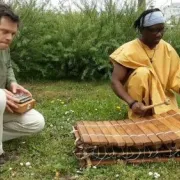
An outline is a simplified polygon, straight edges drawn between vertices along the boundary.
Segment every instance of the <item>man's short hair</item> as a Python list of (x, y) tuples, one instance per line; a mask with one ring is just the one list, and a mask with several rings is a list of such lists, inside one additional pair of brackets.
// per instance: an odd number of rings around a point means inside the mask
[(6, 17), (10, 18), (13, 22), (15, 22), (19, 24), (20, 20), (18, 15), (15, 14), (9, 5), (2, 3), (0, 3), (0, 19), (5, 16)]

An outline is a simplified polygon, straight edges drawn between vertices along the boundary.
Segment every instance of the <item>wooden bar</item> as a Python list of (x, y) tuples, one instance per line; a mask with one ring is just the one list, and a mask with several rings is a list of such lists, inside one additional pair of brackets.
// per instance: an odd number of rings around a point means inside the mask
[(124, 140), (125, 144), (125, 146), (130, 147), (128, 146), (133, 146), (134, 144), (133, 140), (132, 140), (128, 134), (127, 134), (125, 130), (124, 132), (124, 130), (117, 121), (110, 121), (111, 123), (115, 128), (117, 132), (121, 135), (123, 140)]
[(156, 135), (152, 129), (152, 127), (151, 129), (152, 123), (148, 121), (144, 118), (140, 118), (142, 119), (135, 120), (135, 124), (148, 136), (151, 141), (152, 144), (150, 144), (158, 149), (158, 147), (159, 149), (162, 144), (161, 138), (160, 140), (158, 136), (156, 136)]
[(111, 126), (113, 125), (109, 122), (111, 121), (103, 121), (104, 124), (108, 129), (114, 139), (114, 145), (119, 146), (125, 146), (125, 143), (123, 139), (122, 138), (121, 133), (120, 135), (114, 126)]
[(114, 145), (114, 140), (112, 136), (111, 136), (109, 131), (107, 127), (100, 121), (99, 121), (97, 122), (96, 122), (99, 127), (103, 133), (107, 141), (107, 145)]
[(154, 117), (156, 117), (159, 123), (158, 124), (158, 128), (160, 126), (161, 129), (164, 130), (164, 133), (167, 133), (168, 137), (173, 141), (171, 142), (174, 142), (178, 140), (178, 136), (170, 129), (173, 129), (172, 123), (170, 124), (166, 119), (166, 118), (160, 115), (154, 115)]
[(132, 129), (131, 128), (128, 124), (127, 126), (127, 122), (126, 124), (125, 121), (117, 121), (130, 137), (133, 141), (134, 142), (134, 146), (137, 147), (143, 146), (143, 144), (139, 137), (138, 137), (136, 132)]
[(85, 127), (88, 134), (92, 142), (91, 143), (92, 145), (96, 145), (99, 144), (99, 139), (98, 141), (97, 135), (96, 135), (91, 127), (89, 127), (89, 122), (87, 121), (83, 121), (84, 127)]
[(91, 142), (92, 142), (90, 137), (89, 136), (87, 131), (83, 123), (84, 122), (77, 122), (77, 129), (81, 137), (81, 141), (85, 143), (86, 144), (91, 144)]
[[(150, 150), (152, 151), (141, 151), (127, 152), (128, 151), (124, 152), (126, 151), (118, 152), (110, 152), (106, 153), (108, 152), (103, 153), (105, 152), (100, 152), (86, 153), (88, 156), (96, 156), (101, 155), (99, 156), (104, 156), (108, 154), (110, 156), (117, 156), (132, 155), (150, 155), (154, 153), (157, 153), (157, 151), (156, 151)], [(169, 154), (173, 153), (180, 152), (180, 149), (177, 149), (173, 151), (174, 150), (167, 149), (169, 150), (162, 150), (158, 151), (158, 154), (165, 154), (169, 153)], [(78, 155), (80, 157), (84, 156), (83, 155), (83, 154), (81, 151), (80, 153), (76, 153), (76, 155)]]
[(132, 129), (136, 132), (138, 137), (139, 137), (140, 141), (142, 141), (143, 145), (144, 146), (148, 146), (152, 145), (152, 142), (149, 138), (141, 129), (138, 125), (133, 122), (135, 121), (129, 120), (124, 121), (128, 124), (129, 124), (129, 125), (131, 128)]
[(178, 127), (180, 131), (180, 114), (176, 113), (175, 111), (171, 110), (172, 111), (168, 111), (167, 114), (172, 116), (169, 117), (171, 117), (170, 121), (176, 125), (176, 127)]
[(92, 121), (86, 121), (86, 126), (90, 128), (88, 129), (91, 129), (91, 132), (90, 133), (92, 137), (96, 135), (96, 137), (93, 142), (93, 145), (106, 145), (107, 143), (106, 139), (104, 135), (100, 129), (97, 125), (96, 122)]
[(163, 133), (166, 132), (163, 124), (158, 121), (155, 117), (147, 117), (147, 119), (150, 123), (149, 126), (153, 132), (154, 132), (157, 137), (159, 137), (160, 140), (161, 138), (162, 144), (168, 144), (172, 143), (172, 141), (168, 136), (168, 134)]
[(170, 127), (168, 128), (172, 130), (171, 131), (175, 134), (175, 138), (174, 142), (177, 143), (179, 143), (180, 141), (180, 124), (178, 124), (176, 119), (173, 117), (169, 117), (167, 113), (162, 113), (160, 116), (164, 117), (163, 121), (161, 118), (160, 122), (161, 120), (161, 123), (163, 123), (168, 127)]
[[(169, 158), (163, 158), (165, 157), (161, 158), (150, 158), (138, 159), (134, 159), (130, 160), (132, 159), (127, 160), (127, 163), (134, 164), (150, 163), (167, 162), (171, 159)], [(180, 157), (173, 157), (175, 158), (170, 158), (172, 159), (178, 162), (180, 161)]]
[[(102, 166), (109, 165), (118, 164), (120, 161), (120, 163), (129, 164), (134, 164), (135, 166), (135, 164), (139, 165), (137, 164), (148, 163), (152, 163), (167, 162), (171, 159), (167, 158), (146, 158), (142, 159), (135, 159), (123, 160), (125, 161), (121, 160), (104, 160), (100, 162), (97, 160), (91, 160), (91, 166)], [(171, 158), (175, 161), (178, 162), (180, 162), (180, 157)], [(88, 166), (89, 168), (88, 164), (90, 163), (86, 162), (86, 167)]]

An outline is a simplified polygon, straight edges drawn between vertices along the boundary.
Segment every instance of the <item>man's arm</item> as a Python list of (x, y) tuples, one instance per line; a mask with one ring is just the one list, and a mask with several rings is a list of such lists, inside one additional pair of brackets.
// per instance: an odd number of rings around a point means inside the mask
[[(127, 102), (129, 106), (132, 105), (131, 108), (133, 112), (137, 114), (142, 115), (147, 111), (142, 108), (144, 108), (144, 104), (141, 102), (135, 102), (135, 99), (134, 99), (128, 94), (124, 88), (123, 84), (128, 78), (129, 73), (127, 68), (115, 62), (113, 62), (114, 68), (113, 67), (112, 80), (112, 88), (116, 95), (126, 102)], [(133, 102), (133, 106), (132, 104)]]
[(11, 62), (10, 53), (9, 49), (8, 51), (7, 49), (7, 56), (6, 54), (7, 60), (7, 79), (6, 86), (7, 90), (8, 90), (15, 94), (16, 93), (22, 93), (26, 94), (30, 96), (32, 96), (30, 92), (23, 87), (17, 83), (14, 73)]
[(17, 103), (20, 101), (16, 98), (15, 98), (14, 94), (18, 93), (23, 94), (21, 93), (26, 94), (28, 94), (26, 95), (32, 96), (30, 92), (17, 83), (12, 66), (11, 61), (10, 54), (9, 50), (7, 50), (5, 55), (6, 59), (7, 72), (6, 83), (6, 87), (5, 91), (7, 99), (6, 109), (10, 112), (13, 113), (12, 109), (10, 108), (12, 107), (17, 108), (16, 102)]
[(114, 66), (112, 76), (112, 85), (111, 83), (112, 88), (116, 95), (129, 104), (130, 104), (135, 101), (134, 100), (131, 96), (130, 98), (130, 96), (125, 90), (123, 85), (126, 79), (127, 79), (128, 73), (128, 69), (125, 67), (115, 62), (113, 64)]
[(9, 89), (10, 89), (11, 82), (12, 83), (17, 83), (14, 73), (11, 62), (10, 52), (11, 51), (7, 50), (7, 56), (6, 54), (7, 58), (7, 77), (6, 88)]

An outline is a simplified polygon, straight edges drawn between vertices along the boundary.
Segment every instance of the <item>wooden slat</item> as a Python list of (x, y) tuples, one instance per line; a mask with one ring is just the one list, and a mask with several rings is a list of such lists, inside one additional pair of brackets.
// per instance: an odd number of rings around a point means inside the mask
[(108, 129), (102, 122), (98, 121), (96, 122), (99, 127), (103, 133), (107, 141), (108, 146), (109, 145), (113, 145), (114, 144), (114, 140), (112, 136), (108, 136), (111, 134), (110, 133)]
[(180, 114), (173, 110), (169, 111), (166, 113), (169, 115), (171, 115), (171, 116), (173, 120), (172, 120), (175, 125), (176, 123), (176, 125), (179, 129), (180, 131)]
[[(170, 110), (166, 113), (172, 116), (176, 115), (175, 116), (177, 115), (179, 115), (180, 111), (176, 112), (175, 110)], [(177, 117), (177, 119), (180, 120), (180, 116), (179, 119), (178, 116)]]
[(111, 125), (112, 123), (113, 125), (118, 133), (118, 134), (122, 135), (122, 139), (124, 140), (125, 144), (125, 146), (129, 147), (134, 145), (134, 143), (132, 139), (130, 137), (126, 132), (117, 121), (111, 121)]
[(107, 145), (107, 141), (103, 133), (99, 127), (98, 126), (96, 122), (94, 121), (87, 121), (86, 123), (88, 126), (89, 128), (90, 126), (93, 132), (92, 132), (95, 136), (96, 134), (97, 140), (98, 141), (93, 142), (93, 145), (99, 145), (99, 146), (103, 145)]
[(163, 144), (168, 144), (172, 143), (171, 137), (170, 139), (168, 135), (170, 134), (166, 134), (164, 133), (170, 130), (168, 129), (166, 129), (168, 128), (154, 117), (147, 117), (147, 121), (148, 120), (150, 121), (152, 125), (150, 127), (154, 132), (162, 141)]
[(170, 127), (174, 127), (170, 124), (170, 126), (168, 126), (169, 124), (166, 119), (167, 118), (160, 116), (162, 115), (155, 115), (154, 118), (155, 116), (158, 120), (160, 125), (161, 122), (161, 129), (163, 125), (163, 129), (165, 133), (167, 132), (168, 137), (173, 141), (171, 142), (175, 142), (178, 138), (178, 136), (172, 131)]
[(138, 127), (148, 136), (151, 141), (152, 144), (150, 145), (155, 146), (153, 145), (157, 146), (162, 145), (162, 143), (161, 139), (158, 138), (154, 132), (150, 127), (151, 127), (151, 123), (144, 118), (140, 118), (142, 119), (138, 119), (134, 120)]
[[(173, 159), (175, 161), (179, 162), (180, 160), (180, 158), (179, 157), (175, 157), (171, 158), (159, 157), (161, 158), (151, 158), (137, 159), (133, 159), (121, 160), (120, 159), (121, 163), (128, 164), (126, 163), (131, 164), (135, 164), (133, 165), (137, 164), (136, 165), (144, 163), (155, 163), (162, 162), (160, 163), (167, 162), (171, 159)], [(118, 162), (118, 160), (111, 159), (109, 160), (102, 160), (101, 162), (98, 160), (91, 160), (91, 166), (101, 166), (110, 165), (117, 164)], [(85, 166), (88, 167), (88, 162), (86, 162)]]
[(146, 124), (149, 129), (161, 140), (161, 144), (163, 144), (165, 140), (166, 143), (167, 139), (162, 136), (162, 134), (158, 134), (160, 131), (153, 123), (151, 120), (155, 118), (150, 117), (146, 117), (146, 120), (144, 117), (144, 121), (146, 121)]
[(127, 125), (125, 121), (117, 121), (121, 126), (124, 130), (125, 131), (126, 131), (129, 136), (130, 136), (134, 143), (134, 146), (139, 147), (137, 146), (142, 146), (143, 144), (139, 137), (138, 137), (136, 132), (132, 129), (131, 128), (129, 125)]
[(98, 144), (99, 140), (98, 140), (97, 136), (94, 135), (94, 132), (92, 128), (88, 126), (90, 125), (89, 124), (88, 121), (83, 121), (84, 127), (86, 128), (86, 132), (87, 131), (89, 136), (91, 140), (91, 145), (95, 145)]
[(151, 158), (137, 159), (131, 159), (127, 160), (127, 163), (135, 164), (148, 163), (155, 163), (162, 162), (160, 163), (167, 162), (171, 159), (172, 159), (178, 162), (180, 161), (180, 157), (164, 158), (166, 157), (161, 157), (157, 158)]
[(104, 124), (108, 129), (115, 141), (116, 142), (114, 142), (116, 146), (125, 146), (125, 144), (124, 140), (123, 140), (121, 135), (119, 135), (119, 134), (116, 130), (114, 126), (112, 125), (110, 121), (103, 121)]
[(91, 142), (91, 138), (90, 138), (86, 129), (84, 126), (83, 122), (77, 122), (77, 129), (81, 138), (81, 141), (85, 143), (85, 144), (88, 143), (86, 144), (91, 144), (92, 140)]
[(175, 134), (175, 138), (174, 142), (177, 143), (179, 143), (180, 141), (180, 124), (178, 124), (176, 119), (173, 117), (172, 116), (170, 117), (168, 113), (164, 113), (160, 114), (160, 116), (165, 118), (163, 120), (161, 119), (158, 120), (162, 122), (160, 123), (164, 123), (167, 127), (170, 127), (168, 128), (172, 130), (171, 131)]
[(132, 130), (133, 129), (135, 131), (142, 142), (144, 146), (148, 146), (152, 145), (152, 143), (150, 139), (149, 140), (148, 136), (146, 136), (146, 134), (141, 130), (137, 124), (135, 124), (135, 122), (131, 120), (126, 120), (125, 123), (126, 121), (127, 125), (128, 123)]
[[(166, 113), (169, 114), (172, 118), (171, 117), (171, 122), (172, 122), (180, 129), (180, 116), (179, 112), (177, 112), (173, 110), (169, 111)], [(179, 134), (180, 130), (178, 130), (177, 132), (176, 130), (176, 134), (178, 135), (179, 138), (180, 136), (180, 132)], [(180, 143), (176, 143), (176, 146), (177, 148), (180, 147)]]

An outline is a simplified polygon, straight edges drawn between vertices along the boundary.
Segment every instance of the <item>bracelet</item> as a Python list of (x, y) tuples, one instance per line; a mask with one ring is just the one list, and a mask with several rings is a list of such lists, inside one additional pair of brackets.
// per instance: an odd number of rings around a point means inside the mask
[(129, 104), (129, 108), (131, 109), (134, 104), (138, 102), (139, 101), (135, 100), (133, 102)]

